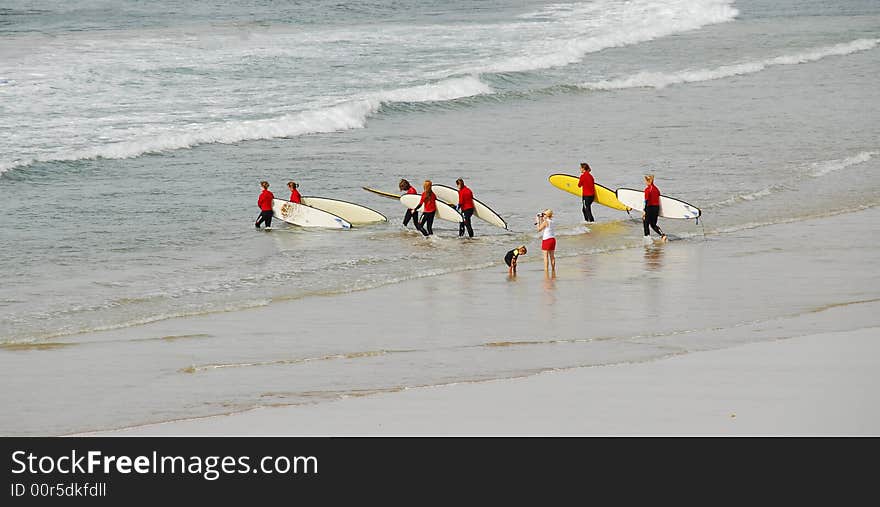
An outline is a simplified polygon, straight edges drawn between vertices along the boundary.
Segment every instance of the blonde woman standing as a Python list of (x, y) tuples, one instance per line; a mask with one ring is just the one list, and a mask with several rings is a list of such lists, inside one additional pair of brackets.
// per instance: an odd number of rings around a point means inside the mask
[(542, 233), (542, 249), (544, 261), (545, 273), (548, 273), (552, 271), (552, 275), (555, 276), (555, 255), (556, 241), (552, 218), (554, 212), (550, 209), (545, 209), (542, 213), (538, 214), (536, 222), (537, 230)]

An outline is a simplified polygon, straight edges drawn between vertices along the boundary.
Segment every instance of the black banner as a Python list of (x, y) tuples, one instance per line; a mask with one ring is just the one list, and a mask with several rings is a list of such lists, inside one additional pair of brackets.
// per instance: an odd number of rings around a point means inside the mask
[[(4, 505), (56, 505), (157, 501), (251, 501), (257, 498), (319, 501), (330, 504), (353, 499), (411, 500), (410, 505), (441, 499), (468, 504), (477, 499), (522, 501), (526, 496), (553, 504), (570, 494), (585, 500), (600, 492), (632, 499), (635, 494), (667, 494), (671, 487), (686, 496), (698, 490), (725, 491), (726, 498), (757, 489), (787, 493), (787, 499), (809, 490), (812, 499), (839, 480), (846, 480), (848, 495), (873, 482), (873, 465), (856, 466), (858, 458), (872, 459), (878, 449), (878, 439), (846, 438), (703, 438), (431, 437), (148, 437), (1, 438), (5, 479)], [(408, 496), (418, 490), (419, 498)]]

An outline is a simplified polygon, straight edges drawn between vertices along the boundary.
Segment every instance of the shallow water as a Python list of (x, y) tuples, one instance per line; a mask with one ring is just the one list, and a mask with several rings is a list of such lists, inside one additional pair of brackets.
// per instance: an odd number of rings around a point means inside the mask
[[(444, 274), (351, 293), (302, 298), (253, 309), (163, 321), (122, 330), (84, 334), (34, 346), (17, 345), (0, 349), (4, 402), (19, 409), (3, 413), (0, 423), (6, 433), (51, 434), (102, 429), (243, 410), (258, 406), (311, 403), (415, 387), (518, 377), (552, 369), (654, 360), (671, 355), (828, 331), (859, 329), (878, 325), (878, 276), (868, 267), (880, 261), (871, 235), (860, 234), (864, 224), (880, 217), (877, 208), (818, 220), (797, 222), (595, 254), (559, 256), (557, 278), (547, 278), (537, 258), (527, 253), (514, 280), (508, 277), (504, 266)], [(573, 235), (560, 241), (563, 246), (581, 239)], [(637, 232), (640, 224), (633, 222), (621, 226)], [(817, 235), (824, 238), (822, 249), (815, 249)]]

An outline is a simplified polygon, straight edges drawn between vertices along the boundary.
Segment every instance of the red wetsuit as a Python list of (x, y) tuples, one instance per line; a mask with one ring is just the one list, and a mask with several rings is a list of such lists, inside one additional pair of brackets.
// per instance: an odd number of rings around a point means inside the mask
[(297, 189), (293, 189), (291, 193), (290, 200), (292, 202), (297, 203), (301, 203), (301, 195)]
[(431, 213), (436, 212), (436, 195), (432, 192), (430, 197), (426, 199), (425, 194), (422, 194), (418, 207), (424, 205), (423, 212), (427, 213)]
[(646, 187), (644, 191), (645, 201), (645, 206), (660, 206), (660, 192), (658, 188), (652, 183)]
[(459, 204), (461, 211), (472, 209), (474, 208), (473, 195), (472, 191), (466, 186), (462, 185), (461, 189), (459, 191)]
[(261, 211), (271, 211), (274, 197), (273, 193), (267, 189), (264, 189), (261, 193), (258, 199), (258, 205)]
[(582, 188), (582, 196), (586, 197), (595, 195), (595, 186), (594, 179), (591, 173), (586, 171), (580, 175), (579, 180), (578, 186)]

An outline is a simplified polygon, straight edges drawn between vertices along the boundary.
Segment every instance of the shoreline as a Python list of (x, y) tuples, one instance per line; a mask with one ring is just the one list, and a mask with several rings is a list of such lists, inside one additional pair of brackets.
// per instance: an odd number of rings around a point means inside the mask
[[(442, 431), (559, 434), (673, 431), (661, 419), (629, 431), (624, 427), (642, 419), (641, 413), (620, 414), (616, 423), (603, 427), (568, 427), (558, 421), (520, 427), (511, 408), (483, 415), (496, 426), (464, 427), (472, 411), (492, 407), (491, 399), (466, 407), (483, 385), (517, 386), (579, 369), (589, 378), (605, 368), (639, 373), (632, 366), (715, 350), (722, 354), (733, 346), (828, 333), (876, 333), (879, 299), (873, 275), (858, 267), (874, 265), (873, 238), (859, 232), (880, 213), (877, 208), (804, 222), (740, 231), (704, 241), (675, 241), (668, 244), (564, 259), (556, 279), (546, 279), (538, 262), (526, 263), (516, 280), (495, 267), (409, 280), (396, 285), (330, 297), (307, 298), (226, 314), (166, 320), (118, 332), (95, 333), (70, 346), (44, 350), (7, 350), (0, 353), (6, 403), (26, 407), (8, 426), (59, 435), (171, 433), (361, 434), (368, 431), (438, 433)], [(519, 404), (565, 420), (590, 418), (588, 406), (569, 414), (562, 409), (585, 394), (560, 382), (557, 395), (537, 391)], [(436, 426), (420, 426), (419, 414), (412, 414), (412, 424), (395, 430), (389, 421), (378, 421), (374, 427), (326, 424), (336, 418), (366, 423), (375, 409), (405, 418), (409, 405), (423, 406)], [(443, 401), (447, 405), (464, 404), (448, 418), (428, 407), (434, 388), (463, 395)], [(297, 424), (300, 416), (267, 415), (239, 428), (217, 422), (250, 419), (256, 414), (282, 414), (275, 409), (301, 414), (330, 413)], [(504, 386), (494, 396), (508, 398), (518, 389)], [(824, 249), (813, 248), (816, 234), (829, 239)], [(760, 399), (760, 382), (742, 396)], [(872, 344), (862, 342), (860, 355), (872, 356)], [(651, 401), (643, 396), (630, 399), (632, 407)], [(32, 417), (36, 426), (22, 426), (21, 415)], [(860, 388), (871, 389), (873, 378), (864, 376)], [(675, 385), (669, 392), (688, 392), (688, 385)], [(45, 399), (57, 415), (47, 420)], [(586, 235), (568, 237), (566, 241), (589, 241)], [(39, 370), (39, 390), (29, 379)], [(82, 375), (82, 365), (89, 364), (91, 375)], [(811, 358), (795, 351), (803, 364)], [(880, 427), (870, 415), (869, 429)], [(833, 432), (856, 431), (850, 426)], [(842, 408), (854, 414), (857, 406)]]
[(574, 368), (517, 378), (413, 388), (310, 405), (259, 408), (240, 413), (161, 423), (102, 432), (83, 433), (75, 436), (242, 435), (311, 436), (493, 436), (726, 435), (782, 436), (787, 435), (880, 435), (880, 408), (874, 402), (880, 391), (870, 380), (880, 367), (880, 326), (849, 331), (816, 334), (689, 353), (645, 362)]
[[(409, 403), (425, 404), (411, 394), (424, 386), (447, 386), (504, 379), (527, 378), (539, 373), (644, 362), (758, 342), (835, 332), (850, 333), (877, 328), (880, 302), (870, 270), (873, 238), (859, 232), (880, 213), (877, 208), (804, 222), (740, 231), (703, 241), (683, 241), (564, 259), (555, 279), (546, 279), (538, 262), (524, 263), (519, 277), (512, 279), (495, 267), (409, 280), (396, 285), (325, 298), (305, 298), (237, 312), (162, 321), (122, 331), (83, 335), (76, 345), (44, 350), (7, 350), (0, 354), (7, 389), (4, 402), (25, 407), (16, 419), (5, 420), (9, 428), (61, 435), (168, 431), (313, 434), (360, 433), (381, 428), (334, 426), (312, 420), (300, 427), (273, 416), (227, 430), (216, 428), (214, 415), (238, 419), (258, 407), (296, 407), (297, 413), (322, 413), (321, 405), (359, 407), (351, 401), (400, 391), (398, 402), (382, 409), (394, 414)], [(515, 413), (498, 411), (492, 428), (459, 427), (460, 432), (608, 433), (640, 419), (641, 413), (624, 414), (609, 427), (517, 426)], [(525, 404), (537, 404), (555, 398), (558, 404), (540, 409), (563, 418), (588, 418), (589, 410), (571, 414), (559, 410), (584, 394), (560, 384), (561, 399), (537, 392)], [(439, 425), (425, 427), (425, 433), (457, 430), (442, 414), (429, 417)], [(47, 420), (41, 397), (24, 395), (36, 392), (53, 401), (56, 416)], [(672, 431), (660, 419), (633, 432)], [(355, 407), (339, 417), (367, 422)], [(813, 248), (816, 233), (828, 239), (823, 249)], [(592, 241), (590, 234), (565, 238), (572, 243)], [(760, 385), (755, 386), (745, 399), (760, 398)], [(455, 419), (468, 419), (468, 410), (460, 409)], [(28, 379), (39, 370), (39, 385)], [(874, 385), (872, 377), (865, 377), (862, 386)], [(634, 397), (632, 405), (651, 401)], [(686, 385), (669, 388), (686, 393)], [(22, 416), (35, 418), (24, 426)], [(201, 423), (185, 422), (202, 416)], [(91, 374), (81, 374), (86, 363)]]

